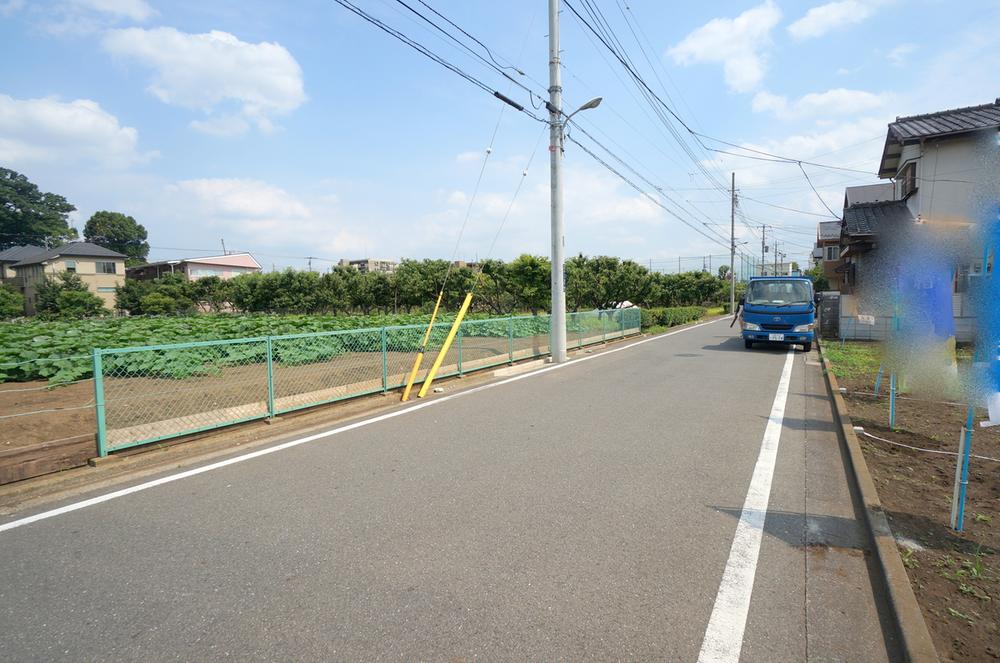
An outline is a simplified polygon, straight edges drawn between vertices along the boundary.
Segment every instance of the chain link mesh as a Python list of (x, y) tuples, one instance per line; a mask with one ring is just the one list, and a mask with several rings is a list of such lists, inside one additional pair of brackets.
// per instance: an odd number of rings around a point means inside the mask
[[(103, 405), (103, 448), (106, 452), (358, 396), (403, 388), (427, 329), (424, 325), (403, 326), (97, 351), (101, 366), (98, 403)], [(550, 315), (464, 321), (436, 376), (443, 378), (549, 354)], [(629, 309), (569, 313), (567, 320), (568, 346), (573, 349), (640, 332), (640, 309)], [(451, 327), (450, 321), (433, 325), (417, 385), (424, 380)]]
[(140, 441), (148, 442), (262, 417), (268, 416), (268, 396), (267, 339), (242, 339), (137, 349), (101, 350), (106, 434), (106, 445), (109, 450), (130, 446)]

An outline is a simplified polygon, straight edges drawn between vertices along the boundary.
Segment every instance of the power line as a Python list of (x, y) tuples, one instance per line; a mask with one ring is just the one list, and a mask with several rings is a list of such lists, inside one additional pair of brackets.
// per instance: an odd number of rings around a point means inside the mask
[[(361, 9), (348, 0), (333, 0), (338, 4), (399, 41), (479, 88), (537, 121), (546, 122), (544, 120), (514, 101), (492, 88), (481, 80), (445, 59), (427, 47)], [(522, 84), (518, 83), (506, 73), (500, 70), (501, 74), (514, 83), (527, 90)]]

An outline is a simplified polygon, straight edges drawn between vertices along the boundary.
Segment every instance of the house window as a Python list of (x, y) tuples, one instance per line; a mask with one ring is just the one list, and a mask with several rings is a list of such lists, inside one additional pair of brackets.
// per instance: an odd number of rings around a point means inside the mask
[(838, 259), (839, 247), (837, 246), (826, 246), (826, 258), (824, 258), (828, 261), (834, 261)]
[(65, 271), (75, 273), (77, 266), (75, 260), (66, 260), (64, 263), (65, 267)]
[(916, 162), (909, 162), (900, 172), (898, 178), (900, 185), (900, 198), (904, 199), (916, 191), (918, 187), (916, 173)]
[(102, 293), (112, 293), (116, 292), (116, 287), (101, 286), (97, 288), (97, 292)]
[(116, 274), (116, 263), (108, 261), (109, 262), (99, 261), (95, 263), (96, 269), (96, 273), (101, 274)]

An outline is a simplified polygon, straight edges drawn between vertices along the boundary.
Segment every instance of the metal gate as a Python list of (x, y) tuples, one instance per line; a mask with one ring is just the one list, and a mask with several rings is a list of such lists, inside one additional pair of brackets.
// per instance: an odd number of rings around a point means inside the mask
[(840, 293), (837, 291), (824, 291), (819, 293), (820, 297), (819, 313), (820, 315), (820, 334), (822, 338), (839, 338), (840, 304)]

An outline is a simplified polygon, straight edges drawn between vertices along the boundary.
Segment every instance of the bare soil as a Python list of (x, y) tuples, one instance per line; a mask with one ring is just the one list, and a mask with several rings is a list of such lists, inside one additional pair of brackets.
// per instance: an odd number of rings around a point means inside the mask
[[(1000, 466), (1000, 462), (971, 459), (964, 532), (955, 532), (949, 524), (957, 456), (915, 451), (887, 444), (859, 434), (861, 445), (900, 549), (910, 580), (942, 661), (1000, 661)], [(925, 449), (956, 452), (966, 413), (965, 406), (898, 398), (895, 431), (888, 426), (887, 380), (883, 382), (881, 399), (852, 392), (873, 392), (875, 375), (840, 379), (840, 384), (848, 389), (846, 399), (853, 422), (878, 437)], [(972, 453), (1000, 459), (1000, 428), (978, 428), (973, 433)], [(976, 422), (985, 418), (985, 412), (977, 412)]]
[[(252, 417), (266, 412), (267, 392), (266, 364), (224, 367), (215, 374), (177, 379), (129, 377), (105, 379), (105, 420), (112, 444), (134, 434), (153, 436), (208, 426), (242, 417)], [(0, 384), (0, 415), (23, 415), (0, 420), (0, 462), (23, 462), (23, 455), (5, 457), (3, 452), (34, 447), (56, 454), (65, 453), (57, 447), (63, 443), (73, 445), (77, 452), (69, 466), (78, 466), (96, 454), (96, 444), (90, 453), (80, 449), (80, 436), (96, 434), (94, 381), (88, 380), (72, 385), (50, 388), (45, 381)], [(323, 362), (296, 366), (278, 364), (274, 366), (275, 398), (278, 408), (292, 409), (354, 394), (381, 391), (383, 375), (382, 353), (347, 353)], [(547, 337), (516, 338), (511, 349), (507, 338), (465, 337), (461, 350), (463, 372), (506, 363), (512, 349), (515, 361), (548, 352)], [(389, 352), (386, 357), (387, 388), (393, 390), (403, 384), (415, 358), (415, 353)], [(459, 351), (456, 344), (443, 359), (441, 378), (458, 372)], [(424, 357), (421, 378), (437, 355), (433, 349)], [(168, 422), (163, 431), (156, 430), (159, 422)]]

